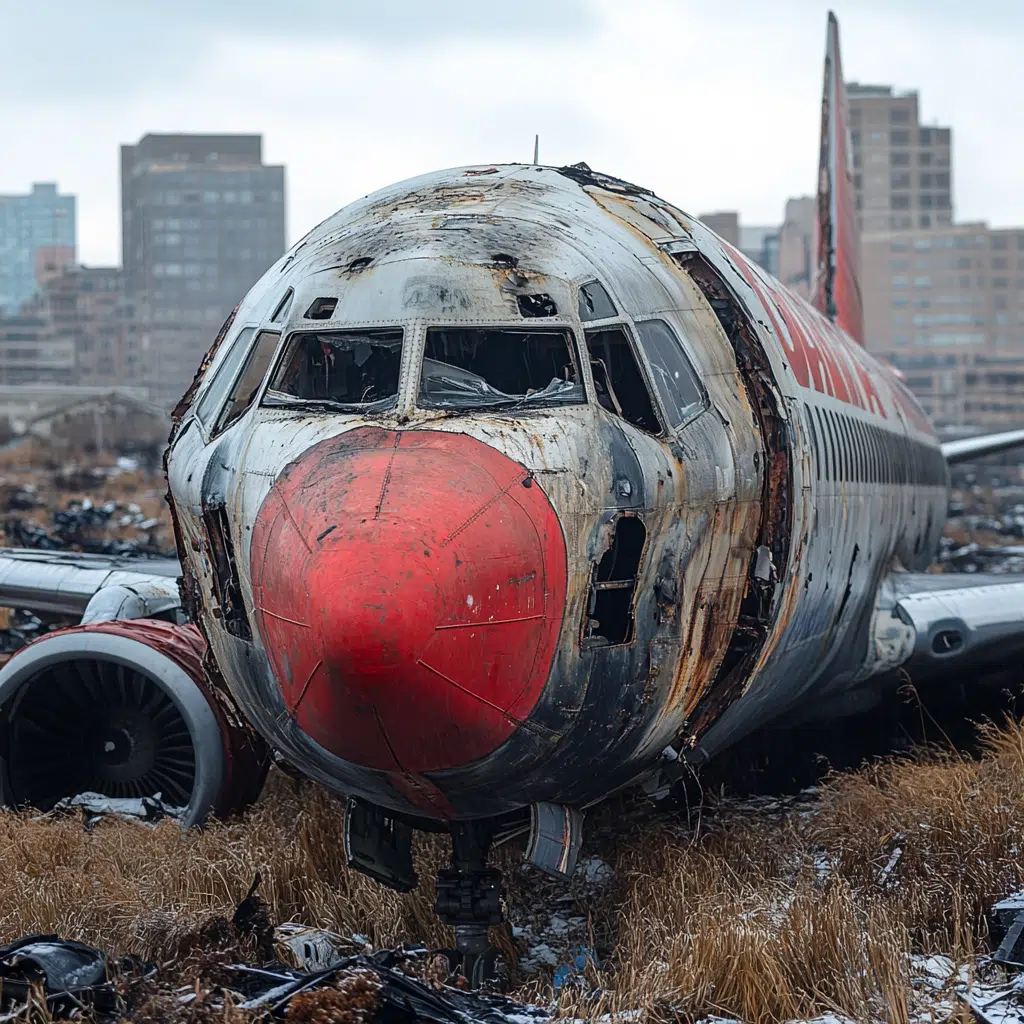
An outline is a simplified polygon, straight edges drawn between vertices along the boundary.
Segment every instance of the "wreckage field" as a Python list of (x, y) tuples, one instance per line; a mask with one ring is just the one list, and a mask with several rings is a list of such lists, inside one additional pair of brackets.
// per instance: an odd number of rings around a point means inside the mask
[[(516, 927), (498, 939), (519, 961), (514, 994), (561, 1016), (588, 1018), (618, 1011), (642, 1011), (628, 1018), (694, 1020), (712, 1014), (750, 1021), (814, 1018), (826, 1012), (858, 1020), (941, 1020), (966, 1012), (964, 1002), (999, 996), (1003, 970), (978, 958), (990, 949), (988, 914), (994, 902), (1024, 885), (1024, 729), (988, 730), (980, 758), (948, 753), (879, 762), (788, 798), (717, 799), (708, 796), (701, 814), (621, 803), (597, 815), (575, 880), (568, 889), (519, 866), (519, 851), (506, 846), (496, 853), (509, 872), (509, 915)], [(7, 938), (40, 931), (91, 943), (112, 955), (132, 954), (161, 966), (144, 982), (129, 973), (122, 982), (126, 1016), (134, 1020), (249, 1019), (267, 1008), (238, 1009), (247, 991), (227, 965), (256, 964), (280, 955), (260, 914), (229, 923), (258, 875), (271, 922), (296, 922), (332, 931), (339, 956), (410, 942), (447, 947), (452, 941), (434, 921), (430, 880), (446, 856), (445, 843), (426, 840), (417, 851), (423, 888), (400, 896), (347, 869), (340, 843), (342, 805), (317, 787), (274, 774), (260, 803), (240, 820), (183, 833), (172, 819), (152, 825), (106, 818), (85, 825), (83, 816), (0, 815), (6, 870), (0, 878), (0, 929)], [(372, 1020), (381, 980), (362, 971), (360, 986), (343, 972), (300, 1000), (289, 1016), (309, 1020)], [(426, 958), (413, 954), (404, 970), (440, 981)], [(514, 1011), (488, 1006), (496, 1021)], [(474, 1019), (466, 1007), (450, 1019)]]
[[(154, 802), (123, 816), (86, 798), (47, 814), (0, 812), (0, 847), (6, 854), (0, 882), (0, 943), (38, 934), (53, 939), (0, 950), (0, 1012), (8, 1019), (71, 1017), (147, 1021), (246, 1021), (276, 1016), (299, 1021), (544, 1021), (556, 1018), (615, 1021), (865, 1021), (1024, 1020), (1024, 942), (1013, 939), (1024, 875), (1024, 729), (1005, 716), (1015, 705), (993, 692), (986, 703), (926, 709), (910, 690), (884, 709), (825, 736), (820, 730), (769, 738), (726, 777), (707, 773), (674, 798), (623, 795), (590, 813), (577, 873), (567, 886), (523, 864), (523, 836), (495, 847), (491, 860), (505, 872), (508, 923), (491, 932), (512, 968), (508, 997), (480, 995), (452, 986), (445, 960), (428, 953), (454, 944), (434, 913), (434, 875), (450, 858), (448, 837), (419, 836), (415, 852), (421, 888), (405, 896), (345, 866), (342, 802), (314, 784), (273, 770), (260, 800), (242, 817), (186, 832)], [(9, 545), (145, 557), (165, 554), (171, 540), (157, 461), (141, 456), (60, 461), (8, 451), (0, 461), (3, 530)], [(962, 482), (937, 571), (1015, 570), (1024, 556), (1024, 491)], [(59, 624), (13, 610), (2, 624), (1, 656)]]

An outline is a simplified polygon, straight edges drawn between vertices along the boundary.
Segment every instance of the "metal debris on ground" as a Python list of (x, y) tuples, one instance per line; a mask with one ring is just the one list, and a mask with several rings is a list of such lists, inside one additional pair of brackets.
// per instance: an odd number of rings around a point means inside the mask
[[(174, 552), (160, 547), (154, 532), (163, 523), (159, 518), (147, 517), (138, 504), (109, 501), (97, 506), (89, 499), (71, 499), (63, 508), (52, 512), (52, 529), (33, 521), (19, 518), (11, 519), (2, 525), (8, 546), (44, 550), (75, 550), (96, 554), (167, 558), (174, 556)], [(132, 527), (144, 535), (140, 538), (128, 539), (108, 535), (115, 526), (121, 528)]]
[(110, 980), (107, 959), (99, 950), (81, 943), (62, 940), (53, 935), (29, 935), (0, 948), (0, 1005), (10, 1018), (27, 1011), (34, 1005), (43, 1004), (50, 1015), (57, 1017), (78, 1016), (80, 1011), (90, 1010), (99, 1015), (107, 1015), (117, 1011), (119, 1003), (117, 988)]
[(285, 923), (275, 930), (275, 953), (281, 962), (293, 968), (310, 971), (324, 970), (334, 966), (347, 956), (371, 952), (371, 948), (364, 938), (354, 936), (346, 938), (336, 933), (295, 923)]
[(92, 792), (85, 792), (72, 797), (62, 798), (44, 817), (63, 816), (77, 811), (82, 814), (85, 828), (89, 830), (105, 817), (151, 825), (167, 818), (181, 820), (187, 808), (173, 806), (164, 802), (159, 793), (152, 797), (130, 798), (115, 798)]
[[(410, 946), (343, 957), (329, 968), (313, 971), (297, 969), (275, 960), (258, 966), (241, 963), (218, 964), (216, 985), (199, 980), (183, 986), (167, 964), (159, 968), (129, 959), (113, 963), (94, 947), (49, 936), (29, 936), (0, 949), (1, 1004), (7, 1020), (28, 1018), (33, 1008), (44, 1002), (50, 1018), (70, 1018), (90, 1013), (96, 1018), (110, 1020), (134, 1016), (194, 1019), (199, 1016), (232, 1018), (231, 1011), (248, 1011), (252, 1018), (285, 1016), (294, 1021), (358, 1020), (396, 1024), (542, 1024), (552, 1019), (550, 1010), (446, 984), (446, 971), (424, 947)], [(285, 943), (295, 932), (280, 936)]]
[(1009, 966), (1024, 967), (1024, 891), (1012, 895), (996, 904), (993, 908), (991, 930), (993, 941), (999, 943), (993, 958), (995, 962)]

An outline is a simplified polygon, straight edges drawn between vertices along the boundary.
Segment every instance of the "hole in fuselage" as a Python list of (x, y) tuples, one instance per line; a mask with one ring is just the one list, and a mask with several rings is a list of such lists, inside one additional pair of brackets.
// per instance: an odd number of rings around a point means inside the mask
[(335, 297), (319, 297), (313, 301), (304, 314), (304, 319), (317, 320), (327, 320), (331, 318), (338, 304), (338, 299)]
[(646, 530), (642, 521), (635, 516), (623, 515), (616, 521), (612, 542), (595, 567), (591, 584), (583, 638), (585, 646), (607, 646), (632, 643), (634, 632), (634, 618), (633, 605), (639, 571), (646, 538)]
[(962, 648), (963, 644), (963, 636), (958, 630), (952, 629), (947, 629), (937, 632), (932, 641), (932, 649), (934, 653), (941, 655), (950, 654)]
[(525, 317), (548, 317), (557, 315), (557, 306), (553, 299), (547, 293), (540, 293), (529, 295), (518, 295), (517, 300), (520, 312)]

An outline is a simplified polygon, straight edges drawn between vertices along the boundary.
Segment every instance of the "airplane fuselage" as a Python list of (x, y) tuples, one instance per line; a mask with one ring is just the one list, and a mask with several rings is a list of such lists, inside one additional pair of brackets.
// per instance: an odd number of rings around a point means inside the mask
[(880, 583), (893, 568), (924, 569), (934, 554), (946, 512), (946, 466), (927, 420), (903, 384), (835, 326), (695, 220), (644, 190), (582, 170), (513, 165), (441, 171), (373, 193), (324, 222), (276, 263), (240, 304), (180, 416), (168, 460), (170, 490), (194, 611), (233, 697), (267, 741), (300, 769), (334, 789), (409, 815), (438, 821), (493, 816), (542, 800), (584, 808), (649, 771), (669, 745), (693, 760), (714, 756), (771, 718), (843, 696), (899, 658), (875, 633)]

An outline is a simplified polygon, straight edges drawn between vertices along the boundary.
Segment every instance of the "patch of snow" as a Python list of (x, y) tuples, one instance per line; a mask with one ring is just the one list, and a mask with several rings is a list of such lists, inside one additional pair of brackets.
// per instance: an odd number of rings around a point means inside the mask
[(903, 852), (902, 847), (895, 847), (886, 865), (879, 871), (878, 881), (880, 884), (886, 881), (897, 865), (902, 856)]

